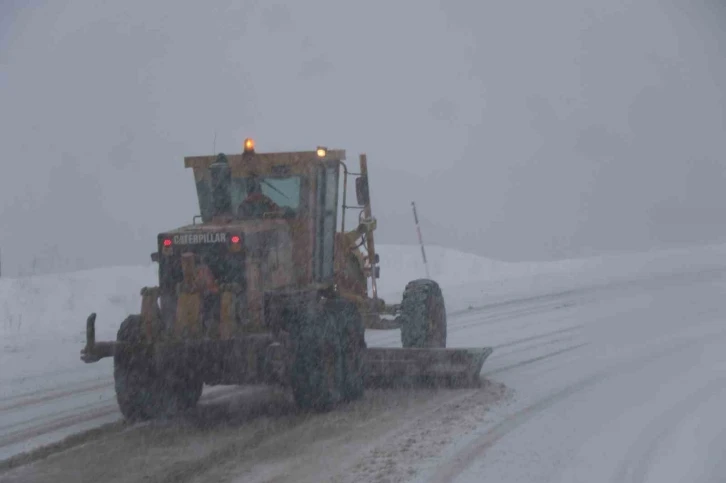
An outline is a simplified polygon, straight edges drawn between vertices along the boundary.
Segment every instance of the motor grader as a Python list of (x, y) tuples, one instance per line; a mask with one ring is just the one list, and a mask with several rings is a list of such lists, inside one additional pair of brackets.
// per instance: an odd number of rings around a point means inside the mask
[[(366, 387), (421, 381), (475, 382), (492, 348), (448, 349), (445, 302), (439, 284), (425, 278), (408, 282), (400, 303), (387, 305), (378, 295), (379, 260), (374, 241), (376, 221), (372, 215), (366, 154), (360, 155), (360, 173), (348, 171), (345, 151), (319, 147), (312, 151), (257, 153), (252, 139), (246, 139), (242, 154), (186, 157), (184, 166), (193, 170), (200, 212), (189, 225), (159, 234), (152, 260), (158, 263), (158, 286), (142, 288), (140, 313), (128, 316), (118, 330), (116, 341), (95, 341), (95, 312), (86, 319), (86, 345), (81, 352), (82, 361), (89, 363), (113, 356), (116, 397), (123, 416), (130, 420), (149, 419), (196, 406), (205, 385), (278, 384), (292, 389), (295, 402), (301, 409), (328, 410), (338, 403), (361, 398)], [(400, 329), (402, 348), (367, 348), (364, 329)], [(355, 177), (356, 205), (347, 205), (348, 178)], [(358, 210), (355, 226), (346, 232), (346, 211)]]

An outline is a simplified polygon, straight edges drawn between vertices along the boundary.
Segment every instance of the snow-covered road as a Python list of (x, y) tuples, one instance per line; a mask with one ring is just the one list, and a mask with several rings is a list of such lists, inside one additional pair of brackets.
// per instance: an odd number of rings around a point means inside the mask
[[(20, 460), (28, 464), (0, 467), (0, 481), (118, 481), (361, 482), (365, 481), (468, 482), (705, 482), (726, 480), (726, 467), (719, 451), (726, 439), (726, 419), (719, 412), (726, 402), (726, 298), (726, 265), (720, 249), (696, 256), (698, 263), (661, 264), (657, 270), (633, 270), (625, 276), (606, 269), (607, 277), (567, 276), (566, 282), (553, 278), (537, 288), (494, 294), (501, 284), (488, 281), (448, 286), (447, 300), (468, 301), (450, 305), (449, 346), (493, 346), (495, 350), (482, 369), (486, 384), (480, 389), (457, 390), (369, 391), (364, 400), (324, 415), (298, 414), (288, 395), (262, 388), (207, 388), (198, 411), (180, 420), (124, 427), (118, 421), (108, 361), (75, 367), (59, 366), (55, 373), (26, 371), (27, 376), (7, 375), (2, 381), (16, 381), (0, 394), (0, 449), (9, 454), (38, 444), (38, 439), (57, 440), (60, 432), (70, 434), (106, 423), (101, 428)], [(400, 346), (398, 331), (368, 331), (369, 345)]]
[(726, 480), (726, 470), (719, 448), (726, 435), (726, 420), (721, 413), (726, 401), (726, 307), (723, 296), (726, 285), (725, 273), (719, 270), (665, 277), (591, 291), (571, 313), (584, 327), (585, 345), (547, 361), (540, 360), (497, 375), (495, 365), (507, 364), (501, 350), (484, 372), (516, 392), (511, 403), (492, 411), (491, 419), (447, 450), (415, 481), (506, 482), (713, 482)]

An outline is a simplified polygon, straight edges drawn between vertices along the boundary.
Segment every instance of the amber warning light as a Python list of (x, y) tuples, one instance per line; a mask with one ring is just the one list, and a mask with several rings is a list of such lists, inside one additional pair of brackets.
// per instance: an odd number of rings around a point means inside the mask
[(246, 138), (244, 142), (244, 152), (247, 153), (254, 152), (255, 144), (254, 140), (250, 138)]

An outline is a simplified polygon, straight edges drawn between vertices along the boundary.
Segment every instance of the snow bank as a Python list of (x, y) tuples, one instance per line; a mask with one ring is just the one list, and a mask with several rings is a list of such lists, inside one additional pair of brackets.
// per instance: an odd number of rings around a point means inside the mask
[[(427, 247), (426, 252), (430, 277), (438, 281), (445, 293), (448, 310), (452, 311), (523, 296), (533, 296), (585, 286), (589, 286), (677, 273), (726, 268), (726, 245), (712, 245), (677, 249), (641, 252), (547, 262), (503, 262), (437, 246)], [(399, 298), (407, 282), (413, 279), (426, 277), (426, 270), (419, 247), (395, 245), (385, 245), (378, 248), (381, 259), (381, 278), (378, 283), (381, 296), (394, 300)]]
[(117, 327), (126, 315), (138, 311), (140, 307), (140, 290), (143, 285), (154, 285), (157, 271), (155, 266), (137, 267), (112, 267), (61, 274), (11, 279), (0, 279), (0, 317), (3, 321), (0, 333), (7, 344), (10, 337), (20, 334), (31, 340), (51, 339), (57, 341), (64, 341), (78, 333), (84, 333), (86, 316), (95, 310), (99, 315), (98, 328), (109, 326)]

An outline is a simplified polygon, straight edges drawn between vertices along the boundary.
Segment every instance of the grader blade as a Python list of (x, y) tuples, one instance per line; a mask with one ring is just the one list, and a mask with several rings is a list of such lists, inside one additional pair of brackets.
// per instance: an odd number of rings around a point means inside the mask
[(365, 350), (366, 385), (370, 387), (382, 387), (420, 385), (441, 385), (463, 387), (477, 386), (479, 382), (479, 375), (485, 361), (493, 351), (491, 347), (483, 348), (380, 348), (372, 347)]

